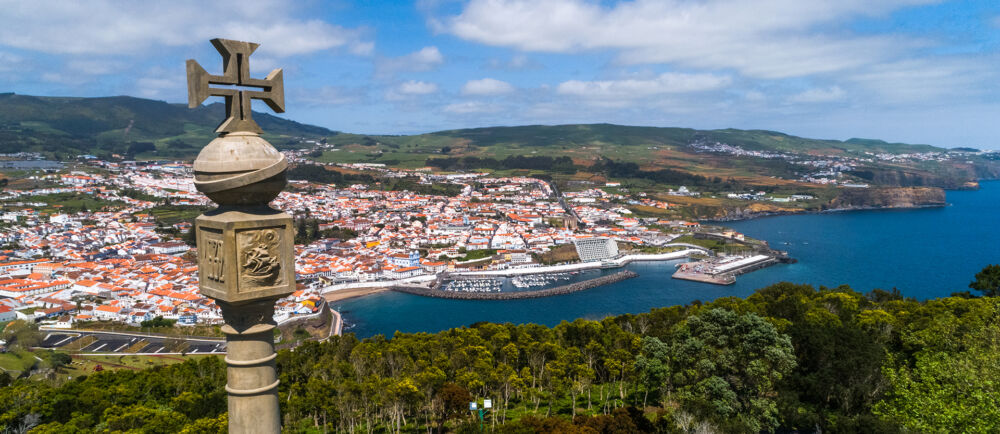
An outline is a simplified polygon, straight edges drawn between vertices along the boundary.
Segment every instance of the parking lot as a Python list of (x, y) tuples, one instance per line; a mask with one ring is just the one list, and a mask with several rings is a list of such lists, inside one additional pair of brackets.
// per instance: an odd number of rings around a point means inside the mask
[[(65, 331), (43, 330), (44, 335), (39, 347), (49, 349), (70, 348), (74, 351), (93, 353), (174, 354), (182, 352), (189, 354), (220, 354), (225, 353), (225, 342), (221, 340), (196, 338), (175, 338), (160, 336), (147, 336), (119, 333), (83, 331)], [(87, 341), (78, 342), (83, 339)]]

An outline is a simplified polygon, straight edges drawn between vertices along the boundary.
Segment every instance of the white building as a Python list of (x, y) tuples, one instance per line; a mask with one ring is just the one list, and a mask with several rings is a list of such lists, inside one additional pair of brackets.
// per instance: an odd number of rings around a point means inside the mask
[(187, 252), (191, 248), (183, 242), (177, 241), (170, 241), (168, 242), (156, 243), (149, 246), (151, 253), (172, 255)]
[(4, 322), (11, 321), (15, 320), (17, 317), (16, 313), (11, 307), (5, 306), (0, 305), (0, 322)]
[(619, 254), (619, 249), (616, 241), (612, 239), (604, 237), (597, 237), (595, 238), (586, 238), (574, 240), (574, 244), (581, 261), (585, 262), (606, 260), (616, 258)]
[(37, 260), (13, 261), (0, 263), (0, 274), (29, 274), (34, 266), (48, 262), (46, 259), (39, 259)]

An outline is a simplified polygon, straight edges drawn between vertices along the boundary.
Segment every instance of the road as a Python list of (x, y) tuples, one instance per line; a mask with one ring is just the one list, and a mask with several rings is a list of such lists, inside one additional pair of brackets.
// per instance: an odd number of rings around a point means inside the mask
[(566, 203), (565, 198), (561, 194), (554, 182), (547, 182), (552, 189), (560, 205), (564, 210), (569, 215), (575, 219), (577, 223), (583, 223), (579, 216), (573, 208)]
[[(125, 333), (55, 329), (42, 329), (43, 339), (38, 347), (46, 349), (56, 349), (64, 347), (86, 336), (92, 336), (96, 339), (78, 351), (88, 353), (101, 353), (124, 354), (126, 350), (140, 343), (145, 344), (134, 350), (130, 354), (178, 354), (179, 352), (170, 350), (164, 346), (164, 342), (172, 337), (162, 336), (151, 336)], [(185, 352), (189, 354), (224, 354), (226, 350), (224, 340), (218, 339), (194, 338), (174, 338), (184, 341), (187, 345)]]

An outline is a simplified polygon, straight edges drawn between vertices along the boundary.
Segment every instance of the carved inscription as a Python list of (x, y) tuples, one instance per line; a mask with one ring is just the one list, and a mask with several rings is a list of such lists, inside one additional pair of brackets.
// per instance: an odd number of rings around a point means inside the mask
[(240, 291), (266, 287), (270, 287), (282, 284), (281, 267), (279, 245), (279, 233), (277, 229), (266, 229), (250, 230), (239, 232), (238, 237), (240, 281)]
[(201, 253), (201, 258), (199, 266), (201, 277), (207, 281), (221, 284), (225, 282), (225, 263), (223, 245), (223, 241), (220, 233), (206, 229), (202, 229), (202, 244), (199, 249)]

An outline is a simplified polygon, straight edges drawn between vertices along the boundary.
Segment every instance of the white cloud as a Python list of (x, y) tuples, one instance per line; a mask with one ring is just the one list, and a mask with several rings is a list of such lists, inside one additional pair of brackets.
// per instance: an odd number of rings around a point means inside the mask
[(732, 68), (745, 75), (764, 78), (782, 78), (837, 71), (861, 66), (889, 57), (906, 47), (919, 45), (920, 41), (907, 40), (889, 36), (863, 36), (815, 30), (853, 17), (883, 14), (902, 7), (930, 2), (935, 0), (884, 0), (876, 2), (865, 0), (762, 0), (750, 2), (742, 0), (709, 0), (697, 2), (682, 0), (640, 0), (607, 6), (580, 0), (473, 0), (457, 15), (437, 20), (441, 30), (471, 41), (529, 51), (565, 53), (601, 50), (612, 50), (618, 53), (618, 61), (631, 64), (672, 63), (691, 68)]
[[(147, 98), (162, 98), (169, 94), (173, 97), (173, 94), (180, 94), (180, 90), (177, 85), (177, 80), (171, 79), (148, 77), (137, 80), (136, 85), (139, 96)], [(178, 92), (166, 92), (169, 90), (175, 90)]]
[(410, 95), (424, 95), (434, 93), (438, 90), (437, 84), (420, 81), (411, 80), (401, 84), (398, 88), (399, 93)]
[(443, 62), (443, 57), (437, 47), (429, 46), (430, 47), (425, 47), (418, 51), (407, 56), (406, 59), (420, 65), (435, 66)]
[(294, 5), (276, 0), (234, 0), (206, 2), (195, 0), (179, 0), (168, 2), (120, 2), (111, 0), (26, 2), (15, 0), (0, 0), (0, 10), (4, 11), (0, 24), (0, 45), (55, 54), (114, 54), (148, 52), (162, 46), (174, 47), (201, 44), (214, 37), (255, 41), (261, 44), (260, 52), (279, 57), (309, 53), (344, 46), (353, 52), (371, 50), (371, 42), (363, 40), (361, 31), (334, 25), (318, 19), (301, 19), (293, 17)]
[(695, 92), (713, 90), (725, 87), (731, 83), (731, 77), (711, 74), (664, 73), (654, 78), (648, 79), (633, 79), (594, 81), (587, 81), (571, 80), (559, 84), (556, 89), (559, 94), (576, 96), (585, 98), (607, 100), (633, 100), (656, 95)]
[(794, 95), (789, 98), (789, 102), (798, 103), (820, 103), (833, 102), (841, 100), (847, 95), (839, 86), (833, 86), (828, 88), (813, 88)]
[(846, 77), (869, 90), (871, 94), (880, 97), (874, 102), (883, 103), (908, 104), (919, 102), (934, 102), (948, 104), (960, 100), (989, 98), (993, 97), (995, 87), (988, 85), (1000, 79), (996, 70), (996, 58), (963, 59), (951, 57), (928, 59), (913, 59), (876, 65), (861, 72)]
[(450, 104), (444, 107), (443, 110), (448, 113), (457, 114), (470, 114), (493, 113), (501, 111), (501, 107), (493, 104), (489, 104), (478, 101), (470, 101), (464, 102)]
[(369, 56), (374, 52), (375, 46), (374, 42), (359, 42), (352, 45), (350, 51), (354, 54), (362, 56)]
[(438, 66), (444, 62), (444, 57), (436, 46), (427, 46), (415, 52), (400, 57), (379, 59), (376, 63), (376, 74), (383, 77), (388, 76), (401, 71), (428, 71)]
[(186, 83), (182, 80), (176, 79), (183, 70), (171, 70), (159, 67), (155, 67), (149, 69), (138, 78), (135, 82), (135, 88), (134, 92), (140, 97), (157, 99), (169, 99), (186, 93), (185, 89)]
[(514, 91), (514, 87), (509, 83), (491, 78), (484, 78), (477, 80), (471, 80), (465, 83), (461, 91), (463, 95), (497, 95), (509, 93)]
[(386, 92), (386, 99), (393, 101), (397, 101), (406, 100), (418, 96), (424, 96), (436, 93), (439, 87), (433, 83), (415, 80), (411, 80), (402, 83)]

